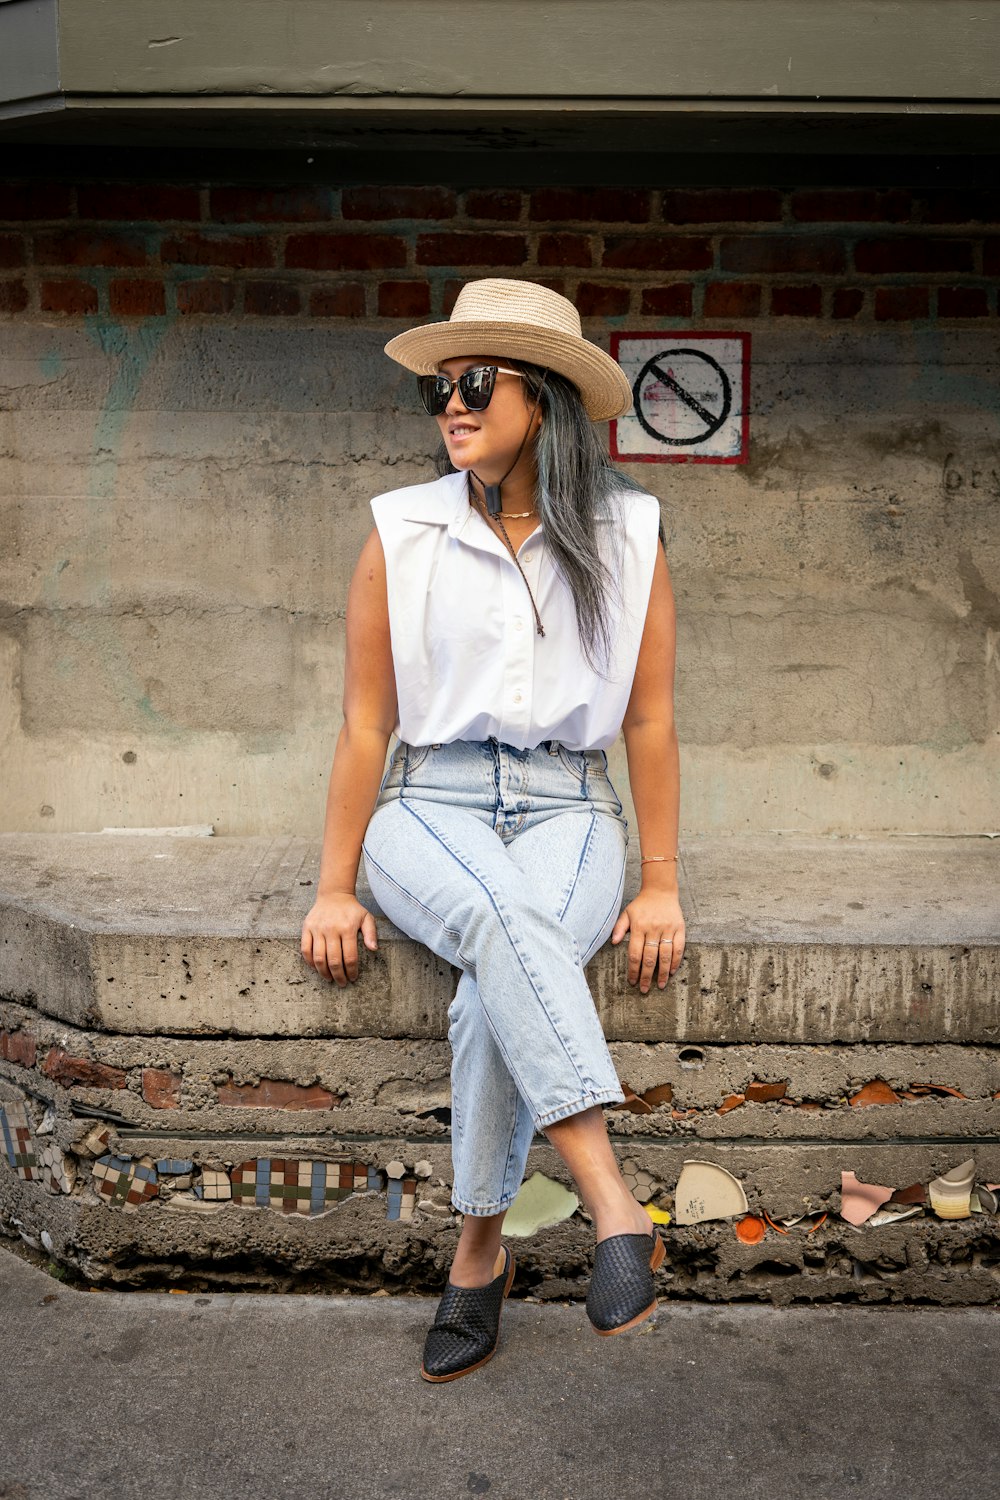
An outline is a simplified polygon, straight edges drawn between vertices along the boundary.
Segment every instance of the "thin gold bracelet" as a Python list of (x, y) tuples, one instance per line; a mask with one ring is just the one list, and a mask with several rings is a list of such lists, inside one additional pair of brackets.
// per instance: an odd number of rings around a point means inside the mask
[(653, 861), (670, 861), (678, 859), (678, 854), (667, 856), (645, 856), (640, 859), (640, 864)]

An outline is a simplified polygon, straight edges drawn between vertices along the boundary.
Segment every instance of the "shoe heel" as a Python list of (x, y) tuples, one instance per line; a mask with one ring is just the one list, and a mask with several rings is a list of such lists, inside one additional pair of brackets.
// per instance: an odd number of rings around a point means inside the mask
[(510, 1292), (516, 1269), (516, 1261), (509, 1249), (510, 1248), (506, 1246), (509, 1260), (509, 1268), (503, 1291), (503, 1295), (506, 1300)]
[(650, 1269), (654, 1271), (663, 1263), (665, 1256), (665, 1248), (663, 1240), (659, 1233), (654, 1229), (653, 1237), (654, 1241), (654, 1245), (650, 1260)]

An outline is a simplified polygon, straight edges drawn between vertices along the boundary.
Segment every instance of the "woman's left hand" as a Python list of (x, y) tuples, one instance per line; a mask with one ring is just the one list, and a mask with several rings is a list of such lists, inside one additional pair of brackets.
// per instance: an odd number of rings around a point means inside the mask
[(664, 988), (669, 977), (679, 967), (685, 944), (685, 923), (677, 894), (644, 887), (623, 910), (612, 932), (611, 941), (617, 945), (629, 932), (628, 963), (628, 982), (633, 985), (638, 981), (641, 993), (648, 993), (654, 971), (658, 971), (657, 987)]

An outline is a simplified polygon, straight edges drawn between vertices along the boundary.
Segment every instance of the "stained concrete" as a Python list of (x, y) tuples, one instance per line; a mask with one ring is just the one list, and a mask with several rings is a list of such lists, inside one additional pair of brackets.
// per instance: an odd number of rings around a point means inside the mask
[[(16, 320), (6, 328), (1, 356), (0, 521), (9, 540), (0, 613), (0, 734), (6, 774), (0, 828), (38, 833), (210, 821), (221, 835), (317, 835), (341, 712), (345, 603), (351, 570), (371, 525), (370, 496), (430, 477), (437, 432), (420, 411), (411, 378), (383, 355), (390, 324), (329, 325), (96, 319), (92, 327)], [(752, 328), (751, 445), (746, 464), (633, 464), (630, 472), (661, 499), (677, 607), (677, 715), (682, 772), (681, 847), (703, 833), (978, 833), (998, 831), (997, 545), (996, 336), (984, 328), (845, 328), (776, 318)], [(633, 825), (622, 740), (611, 747), (611, 772)], [(607, 348), (610, 323), (593, 319), (586, 333)], [(413, 237), (414, 224), (390, 224), (391, 232)]]
[[(991, 1493), (990, 1463), (1000, 1437), (994, 1375), (1000, 1351), (1000, 1322), (990, 1309), (688, 1307), (664, 1304), (640, 1330), (613, 1338), (596, 1338), (580, 1304), (543, 1306), (513, 1300), (504, 1307), (498, 1353), (483, 1369), (445, 1385), (428, 1385), (416, 1372), (437, 1297), (392, 1298), (88, 1293), (63, 1287), (0, 1248), (0, 1493), (10, 1500), (136, 1500), (215, 1500), (221, 1491), (261, 1500), (288, 1492), (318, 1500), (452, 1500), (479, 1494), (505, 1500), (603, 1500), (611, 1493), (712, 1500), (731, 1492), (757, 1500), (839, 1500), (854, 1493), (875, 1499), (954, 1500)], [(154, 1435), (192, 1434), (182, 1451)]]

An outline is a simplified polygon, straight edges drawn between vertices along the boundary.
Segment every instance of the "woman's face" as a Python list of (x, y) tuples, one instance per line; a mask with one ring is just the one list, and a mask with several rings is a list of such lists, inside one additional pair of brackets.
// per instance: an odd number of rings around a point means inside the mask
[[(458, 386), (454, 387), (446, 409), (436, 419), (453, 465), (458, 470), (473, 469), (484, 482), (495, 482), (502, 477), (514, 459), (525, 436), (532, 404), (527, 395), (525, 381), (517, 375), (498, 372), (490, 405), (483, 411), (471, 411), (464, 405)], [(466, 370), (478, 365), (489, 364), (512, 368), (510, 359), (497, 355), (458, 357), (441, 361), (438, 370), (455, 380)], [(532, 438), (541, 424), (540, 409), (531, 420)], [(523, 458), (530, 459), (530, 448), (526, 443)]]

